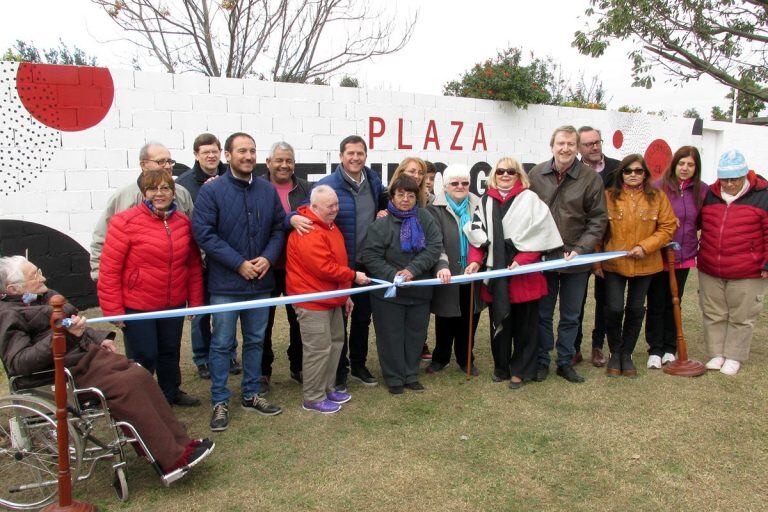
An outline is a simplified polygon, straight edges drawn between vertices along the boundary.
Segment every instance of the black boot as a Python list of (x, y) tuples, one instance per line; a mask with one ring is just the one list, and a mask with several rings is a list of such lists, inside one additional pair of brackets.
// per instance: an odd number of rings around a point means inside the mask
[(633, 363), (632, 358), (632, 354), (625, 352), (621, 354), (621, 375), (632, 378), (637, 377), (637, 370)]
[(618, 376), (622, 374), (622, 368), (620, 356), (617, 352), (612, 352), (606, 367), (606, 371), (607, 375), (612, 376)]

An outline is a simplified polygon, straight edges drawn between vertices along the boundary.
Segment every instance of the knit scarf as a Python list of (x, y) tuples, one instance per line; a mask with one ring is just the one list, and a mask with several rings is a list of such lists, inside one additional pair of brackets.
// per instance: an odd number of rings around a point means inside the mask
[(168, 209), (164, 212), (159, 212), (154, 206), (150, 200), (144, 198), (143, 202), (148, 208), (153, 215), (161, 219), (161, 220), (165, 220), (169, 218), (176, 210), (176, 203), (172, 202)]
[(448, 194), (444, 194), (449, 205), (456, 216), (459, 217), (458, 230), (459, 234), (460, 264), (463, 270), (467, 265), (468, 241), (463, 229), (466, 224), (471, 222), (471, 216), (469, 210), (469, 198), (468, 194), (458, 205)]
[(390, 200), (387, 206), (387, 210), (389, 214), (402, 221), (400, 231), (400, 247), (403, 252), (412, 253), (417, 253), (426, 248), (426, 241), (424, 231), (418, 220), (417, 214), (418, 208), (416, 205), (411, 210), (403, 211), (396, 208)]

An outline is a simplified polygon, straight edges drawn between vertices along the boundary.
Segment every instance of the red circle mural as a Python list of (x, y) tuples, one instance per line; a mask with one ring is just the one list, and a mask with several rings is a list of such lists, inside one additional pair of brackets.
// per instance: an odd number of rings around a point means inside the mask
[(18, 94), (24, 106), (36, 120), (47, 126), (64, 131), (80, 131), (91, 127), (99, 123), (111, 108), (114, 95), (114, 85), (109, 70), (104, 68), (24, 63), (20, 63), (18, 69), (16, 78)]
[(624, 136), (622, 131), (620, 130), (616, 130), (613, 135), (613, 136), (612, 140), (614, 148), (619, 149), (622, 147), (624, 140)]
[(651, 172), (653, 179), (658, 179), (671, 162), (673, 154), (671, 149), (667, 142), (662, 139), (657, 139), (650, 143), (644, 155), (647, 165)]

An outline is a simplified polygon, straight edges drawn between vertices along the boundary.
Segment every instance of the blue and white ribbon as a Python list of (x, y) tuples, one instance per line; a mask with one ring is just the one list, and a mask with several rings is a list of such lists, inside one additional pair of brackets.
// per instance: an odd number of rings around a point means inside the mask
[[(385, 298), (395, 297), (397, 287), (424, 286), (438, 286), (444, 284), (437, 278), (404, 282), (402, 276), (397, 276), (393, 282), (371, 278), (372, 285), (347, 289), (253, 300), (213, 305), (138, 313), (87, 319), (86, 323), (98, 323), (166, 318), (244, 310), (307, 302), (311, 302), (369, 292), (376, 290), (386, 289)], [(529, 264), (510, 269), (501, 269), (460, 275), (451, 277), (450, 284), (457, 284), (544, 271), (557, 270), (577, 266), (583, 266), (620, 257), (626, 256), (626, 250), (575, 256), (570, 260), (560, 259)], [(62, 324), (65, 328), (70, 325), (69, 319), (63, 319)]]

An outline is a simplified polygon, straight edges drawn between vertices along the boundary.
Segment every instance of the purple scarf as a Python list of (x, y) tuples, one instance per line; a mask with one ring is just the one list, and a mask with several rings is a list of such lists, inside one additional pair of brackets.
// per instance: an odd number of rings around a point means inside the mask
[(402, 222), (400, 230), (400, 247), (403, 252), (412, 253), (417, 253), (426, 248), (426, 243), (424, 231), (418, 220), (417, 213), (417, 206), (407, 211), (403, 211), (396, 208), (390, 200), (387, 207), (388, 213), (396, 218), (400, 219)]

